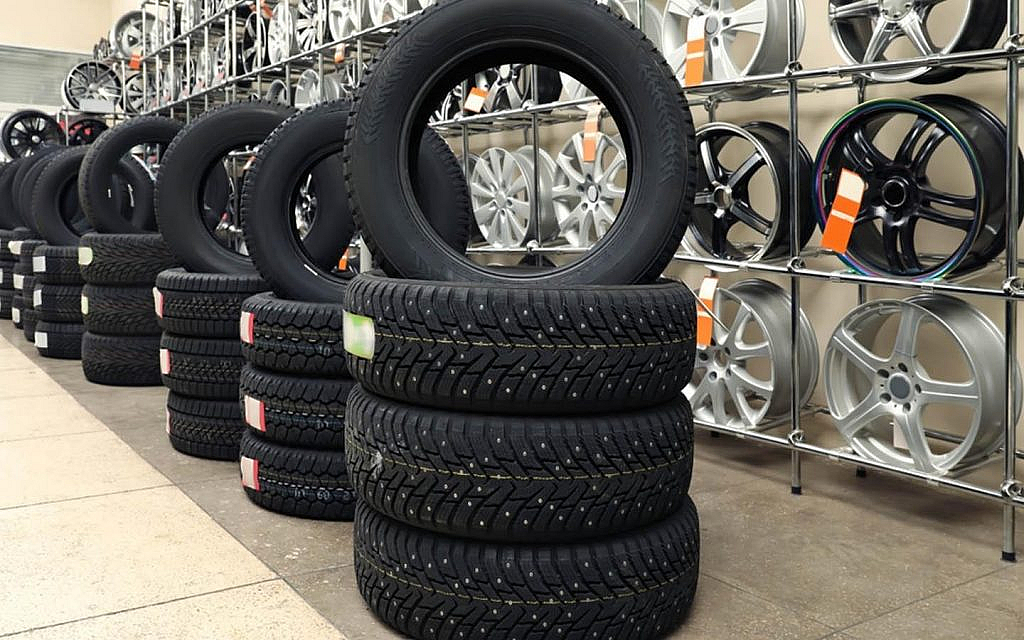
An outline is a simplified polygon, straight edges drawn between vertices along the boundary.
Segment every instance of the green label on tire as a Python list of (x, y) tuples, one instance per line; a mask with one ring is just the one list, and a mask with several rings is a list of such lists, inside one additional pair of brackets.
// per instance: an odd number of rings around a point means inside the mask
[(343, 336), (345, 351), (357, 357), (369, 360), (373, 358), (375, 347), (375, 325), (373, 319), (369, 317), (353, 314), (346, 311), (343, 316)]

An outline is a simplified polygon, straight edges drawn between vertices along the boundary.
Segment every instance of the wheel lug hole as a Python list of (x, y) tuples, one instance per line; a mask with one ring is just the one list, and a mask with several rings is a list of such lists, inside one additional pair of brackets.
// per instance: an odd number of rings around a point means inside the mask
[(884, 369), (881, 369), (877, 372), (880, 377), (884, 378), (888, 378), (890, 374), (888, 373), (890, 372)]
[(892, 398), (888, 393), (885, 393), (881, 394), (880, 399), (884, 402), (889, 402), (893, 399)]
[(916, 393), (921, 393), (922, 391), (921, 385), (917, 384), (914, 387)]
[(903, 406), (903, 410), (906, 412), (910, 412), (912, 408), (911, 404), (909, 403), (905, 403)]
[(899, 363), (898, 366), (899, 370), (904, 373), (908, 371), (907, 365), (903, 363)]

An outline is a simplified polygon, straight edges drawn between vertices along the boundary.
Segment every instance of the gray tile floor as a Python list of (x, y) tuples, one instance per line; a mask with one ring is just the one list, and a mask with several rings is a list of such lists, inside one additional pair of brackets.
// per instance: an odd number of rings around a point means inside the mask
[[(811, 459), (805, 463), (804, 496), (792, 496), (788, 490), (789, 455), (728, 438), (699, 433), (693, 493), (702, 518), (702, 578), (691, 618), (671, 638), (807, 638), (926, 638), (930, 640), (973, 638), (1020, 640), (1024, 637), (1024, 567), (999, 561), (1001, 512), (997, 506), (873, 473), (858, 479), (851, 468)], [(44, 360), (5, 321), (0, 332), (124, 442), (262, 562), (350, 640), (399, 638), (375, 620), (364, 606), (356, 590), (351, 558), (351, 525), (297, 520), (266, 512), (249, 503), (239, 487), (235, 465), (188, 458), (171, 450), (164, 432), (164, 391), (158, 388), (116, 389), (92, 386), (81, 375), (79, 363)], [(33, 376), (4, 382), (0, 396), (31, 413)], [(80, 437), (98, 439), (92, 446), (103, 446), (103, 435), (86, 432)], [(151, 478), (138, 478), (139, 486), (161, 485)], [(62, 425), (62, 434), (75, 433), (74, 425)]]

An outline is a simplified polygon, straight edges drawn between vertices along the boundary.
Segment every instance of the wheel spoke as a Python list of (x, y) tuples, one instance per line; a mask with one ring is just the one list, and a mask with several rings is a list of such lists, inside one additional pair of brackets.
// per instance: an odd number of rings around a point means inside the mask
[(888, 414), (888, 410), (875, 399), (873, 395), (868, 395), (845, 416), (834, 416), (835, 425), (841, 434), (848, 439), (854, 438), (863, 430), (871, 425), (873, 421)]
[(917, 339), (920, 328), (925, 316), (916, 306), (905, 305), (900, 316), (893, 347), (893, 357), (899, 356), (910, 359), (916, 358), (917, 352)]
[(771, 222), (756, 212), (747, 203), (738, 200), (733, 202), (730, 211), (737, 219), (745, 225), (753, 229), (763, 236), (767, 236), (771, 229)]
[(900, 26), (905, 35), (922, 56), (933, 55), (936, 51), (936, 47), (931, 41), (926, 31), (920, 15), (915, 12), (910, 12), (904, 19)]
[(936, 469), (934, 462), (934, 457), (928, 444), (926, 435), (919, 419), (904, 413), (895, 413), (893, 417), (894, 427), (902, 432), (908, 451), (916, 466), (919, 470), (928, 473), (934, 473)]
[(725, 80), (734, 79), (740, 76), (741, 72), (728, 54), (724, 45), (709, 47), (708, 54), (711, 59), (711, 77), (715, 80)]
[(855, 0), (844, 5), (839, 6), (832, 4), (829, 8), (829, 15), (832, 20), (848, 20), (856, 18), (870, 17), (877, 14), (878, 5), (877, 0)]
[(917, 146), (925, 132), (934, 124), (923, 118), (919, 117), (915, 121), (901, 143), (895, 155), (894, 160), (898, 163), (906, 163), (910, 161), (913, 156), (914, 150)]
[(885, 255), (891, 269), (895, 271), (900, 272), (904, 270), (899, 244), (900, 236), (899, 229), (891, 224), (883, 222), (882, 231), (882, 242)]
[(958, 383), (939, 381), (924, 376), (920, 376), (919, 385), (921, 390), (917, 397), (921, 404), (961, 404), (973, 406), (980, 406), (980, 396), (977, 382), (973, 380), (968, 382)]
[(940, 204), (954, 208), (972, 212), (976, 211), (978, 203), (977, 197), (971, 196), (963, 196), (940, 191), (931, 187), (925, 186), (920, 188), (920, 193), (923, 200), (936, 204)]
[(925, 174), (928, 163), (935, 152), (948, 135), (946, 131), (939, 127), (935, 127), (928, 135), (918, 149), (917, 153), (911, 162), (911, 167), (919, 177)]
[(878, 21), (866, 45), (862, 62), (867, 63), (879, 61), (893, 39), (893, 30), (888, 24), (883, 21)]
[(910, 218), (898, 227), (897, 231), (899, 235), (901, 251), (899, 255), (906, 269), (913, 271), (922, 271), (923, 267), (916, 252), (916, 219)]
[(723, 27), (722, 32), (734, 31), (744, 31), (760, 35), (764, 33), (766, 21), (767, 3), (763, 0), (755, 0), (744, 6), (724, 14), (723, 18), (728, 19), (728, 24)]
[(874, 377), (879, 369), (886, 365), (886, 360), (873, 353), (845, 328), (841, 326), (832, 337), (831, 346), (842, 354), (856, 367), (869, 376)]
[(892, 161), (880, 151), (876, 145), (869, 139), (863, 125), (853, 131), (849, 145), (853, 147), (852, 153), (862, 155), (868, 167), (875, 169), (891, 164)]
[(708, 140), (702, 140), (699, 147), (699, 151), (706, 176), (711, 183), (721, 181), (723, 172), (719, 164)]
[(748, 184), (750, 180), (760, 167), (765, 166), (765, 159), (761, 154), (755, 151), (728, 177), (728, 186), (735, 188)]
[(957, 217), (922, 204), (918, 206), (914, 214), (918, 218), (939, 224), (948, 227), (959, 229), (966, 232), (970, 230), (974, 223), (972, 218)]

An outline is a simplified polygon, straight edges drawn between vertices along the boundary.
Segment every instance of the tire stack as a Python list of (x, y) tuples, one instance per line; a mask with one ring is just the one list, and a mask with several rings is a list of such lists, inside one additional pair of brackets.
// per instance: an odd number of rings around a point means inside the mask
[(247, 299), (242, 308), (240, 328), (246, 364), (241, 373), (241, 404), (247, 426), (241, 442), (240, 462), (244, 492), (256, 505), (285, 515), (330, 520), (353, 520), (356, 500), (348, 476), (344, 446), (346, 403), (355, 383), (348, 377), (342, 335), (343, 313), (339, 304), (288, 301), (268, 293)]
[(13, 232), (9, 230), (0, 230), (0, 319), (12, 319), (12, 306), (15, 293), (13, 278), (15, 265), (17, 264), (17, 257), (11, 252), (9, 244), (13, 239)]
[(182, 269), (169, 269), (158, 274), (154, 291), (156, 313), (163, 331), (159, 352), (160, 373), (164, 385), (169, 389), (167, 431), (171, 445), (177, 450), (188, 455), (219, 460), (238, 460), (240, 439), (245, 428), (239, 403), (239, 383), (244, 361), (238, 331), (242, 304), (248, 298), (268, 288), (262, 279), (255, 275), (192, 273)]
[(92, 233), (82, 236), (78, 254), (78, 266), (84, 282), (80, 303), (86, 332), (82, 344), (82, 364), (85, 377), (93, 383), (114, 386), (159, 386), (162, 382), (159, 365), (159, 355), (161, 331), (153, 306), (153, 287), (159, 272), (177, 264), (158, 234), (111, 234)]
[(45, 357), (63, 359), (80, 359), (84, 330), (81, 299), (84, 282), (78, 265), (78, 247), (69, 246), (41, 245), (34, 250), (32, 261), (34, 284), (32, 299), (32, 307), (37, 319), (34, 340), (38, 352)]
[(18, 256), (18, 261), (14, 267), (13, 278), (14, 287), (16, 291), (16, 298), (12, 303), (12, 318), (14, 325), (22, 330), (25, 337), (29, 342), (34, 342), (34, 337), (37, 321), (37, 316), (34, 307), (34, 300), (35, 278), (33, 274), (33, 260), (35, 249), (46, 245), (43, 240), (27, 239), (11, 241), (10, 252)]

